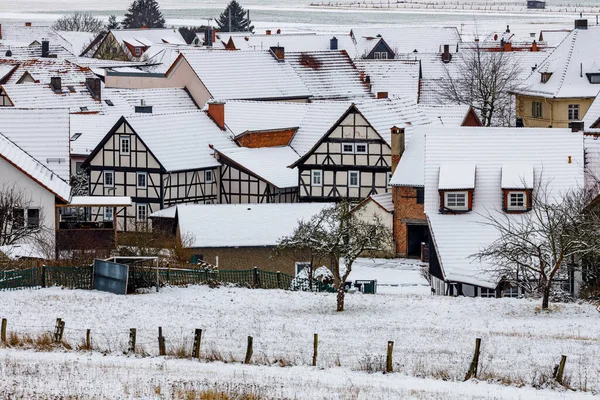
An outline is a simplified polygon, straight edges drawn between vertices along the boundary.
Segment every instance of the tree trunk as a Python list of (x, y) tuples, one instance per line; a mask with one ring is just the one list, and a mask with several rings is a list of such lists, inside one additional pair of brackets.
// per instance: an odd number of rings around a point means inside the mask
[(340, 312), (344, 311), (344, 300), (345, 298), (344, 283), (342, 282), (341, 281), (337, 289), (337, 307), (336, 311)]
[(543, 291), (542, 310), (547, 310), (549, 306), (550, 287), (550, 283), (547, 283), (544, 287)]

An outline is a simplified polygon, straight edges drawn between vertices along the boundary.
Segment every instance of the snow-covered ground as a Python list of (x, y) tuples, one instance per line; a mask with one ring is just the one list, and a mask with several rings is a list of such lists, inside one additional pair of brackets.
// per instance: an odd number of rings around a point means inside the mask
[[(0, 317), (8, 318), (8, 331), (33, 334), (52, 330), (57, 316), (66, 321), (65, 339), (73, 344), (81, 343), (88, 327), (98, 351), (91, 354), (79, 352), (38, 353), (31, 350), (0, 349), (0, 398), (11, 393), (25, 397), (78, 394), (93, 397), (152, 397), (157, 393), (172, 393), (186, 386), (196, 388), (214, 385), (256, 390), (268, 398), (484, 398), (572, 398), (600, 392), (600, 314), (590, 304), (559, 304), (549, 313), (537, 313), (538, 300), (453, 298), (391, 293), (347, 295), (346, 312), (335, 313), (335, 294), (258, 290), (224, 287), (193, 286), (188, 288), (165, 288), (159, 293), (119, 296), (93, 291), (50, 289), (0, 292)], [(190, 349), (195, 328), (203, 328), (202, 357), (216, 353), (233, 364), (208, 363), (157, 357), (157, 329), (162, 326), (168, 349), (184, 344)], [(572, 387), (587, 390), (587, 394), (554, 389), (536, 390), (532, 387), (549, 375), (562, 354), (567, 355), (566, 375)], [(486, 383), (461, 383), (471, 359), (476, 336), (482, 338), (480, 376)], [(394, 341), (394, 374), (385, 376), (379, 373), (369, 374), (365, 371), (382, 369), (388, 339)], [(129, 328), (137, 328), (138, 344), (150, 357), (129, 357), (122, 355), (127, 348)], [(241, 366), (248, 334), (254, 337), (254, 361), (261, 366)], [(314, 333), (318, 333), (320, 340), (318, 368), (309, 367)], [(280, 368), (279, 362), (292, 367)], [(509, 388), (498, 383), (510, 383)]]
[(431, 291), (429, 283), (425, 278), (422, 273), (425, 264), (417, 260), (407, 259), (380, 259), (360, 258), (355, 261), (348, 280), (353, 282), (357, 280), (377, 280), (378, 288), (378, 293), (429, 294)]

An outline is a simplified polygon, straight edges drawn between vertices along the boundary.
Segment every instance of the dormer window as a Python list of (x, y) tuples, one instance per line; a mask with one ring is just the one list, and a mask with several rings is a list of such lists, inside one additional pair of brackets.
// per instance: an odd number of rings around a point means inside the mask
[(137, 57), (141, 56), (142, 50), (141, 52), (141, 48), (137, 47), (135, 49), (135, 56)]
[(586, 73), (588, 79), (591, 84), (600, 84), (600, 73)]
[(503, 202), (503, 210), (508, 213), (517, 213), (526, 212), (531, 209), (531, 202), (533, 183), (533, 165), (519, 164), (521, 165), (506, 165), (502, 166), (502, 180)]
[(552, 74), (551, 72), (542, 72), (541, 75), (541, 83), (547, 83), (550, 78), (551, 78)]
[(473, 200), (473, 195), (475, 183), (475, 165), (469, 164), (444, 164), (440, 168), (438, 188), (440, 195), (440, 213), (453, 213), (467, 212), (472, 210)]

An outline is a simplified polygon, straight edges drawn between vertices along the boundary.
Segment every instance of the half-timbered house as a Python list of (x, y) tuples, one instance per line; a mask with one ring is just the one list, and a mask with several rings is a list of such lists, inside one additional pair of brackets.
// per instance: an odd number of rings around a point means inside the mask
[[(226, 134), (220, 130), (204, 112), (192, 112), (122, 117), (106, 135), (82, 166), (89, 171), (90, 183), (89, 195), (96, 196), (101, 195), (128, 196), (132, 197), (132, 207), (118, 209), (117, 216), (119, 230), (126, 231), (134, 229), (139, 224), (146, 224), (151, 213), (166, 207), (181, 203), (219, 203), (219, 163), (213, 156), (210, 146), (226, 149), (234, 144)], [(95, 210), (99, 216), (103, 210)]]
[(416, 104), (406, 99), (382, 99), (351, 104), (339, 118), (309, 150), (291, 166), (298, 168), (299, 182), (299, 201), (337, 201), (346, 199), (352, 202), (357, 202), (371, 195), (391, 192), (389, 184), (392, 169), (391, 138), (391, 128), (409, 125), (427, 124), (429, 120), (418, 110)]

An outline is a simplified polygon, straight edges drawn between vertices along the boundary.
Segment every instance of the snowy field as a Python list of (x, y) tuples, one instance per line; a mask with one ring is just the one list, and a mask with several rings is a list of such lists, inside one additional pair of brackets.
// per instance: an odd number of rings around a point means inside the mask
[[(578, 398), (600, 393), (600, 314), (589, 304), (559, 304), (549, 313), (537, 313), (538, 300), (449, 298), (398, 292), (373, 295), (347, 295), (346, 312), (335, 313), (335, 295), (271, 290), (254, 290), (225, 287), (194, 286), (187, 288), (165, 288), (159, 293), (119, 296), (93, 291), (50, 289), (0, 292), (0, 317), (8, 318), (8, 330), (35, 335), (52, 330), (57, 316), (66, 321), (65, 339), (75, 346), (83, 341), (86, 329), (91, 329), (94, 352), (59, 352), (47, 353), (16, 349), (0, 349), (0, 397), (13, 396), (50, 398), (54, 395), (105, 398), (177, 397), (182, 390), (208, 388), (232, 391), (249, 391), (267, 398), (420, 398), (425, 399)], [(202, 358), (221, 358), (227, 363), (158, 358), (157, 329), (162, 325), (168, 351), (184, 345), (191, 349), (194, 328), (203, 328)], [(562, 354), (567, 355), (566, 377), (572, 387), (587, 393), (548, 387), (547, 378)], [(471, 358), (476, 337), (481, 337), (480, 382), (461, 383)], [(384, 363), (387, 340), (394, 340), (394, 375), (381, 375)], [(148, 355), (126, 356), (129, 328), (137, 328), (138, 346)], [(254, 366), (242, 366), (247, 335), (254, 336)], [(313, 333), (320, 337), (318, 368), (307, 367), (311, 362)]]

